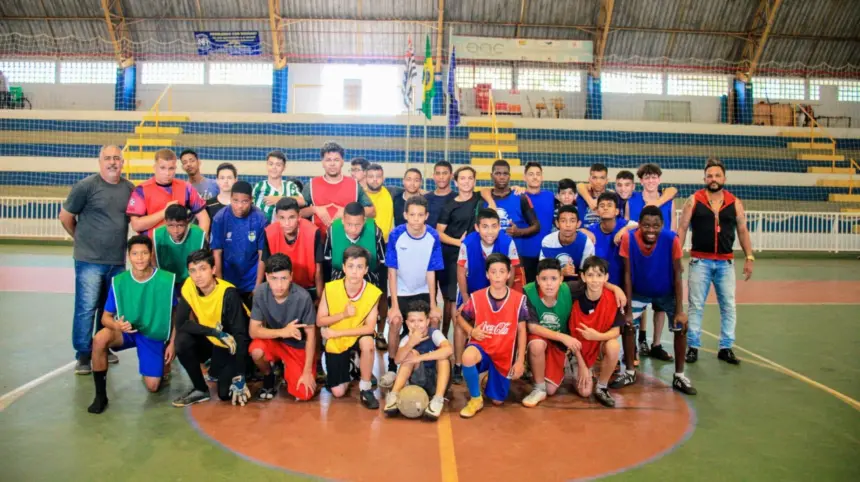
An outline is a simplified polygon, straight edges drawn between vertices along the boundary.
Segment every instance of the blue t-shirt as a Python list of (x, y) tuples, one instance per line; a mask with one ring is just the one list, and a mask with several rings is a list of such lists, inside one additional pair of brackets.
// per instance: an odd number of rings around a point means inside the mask
[(536, 194), (526, 193), (532, 203), (536, 215), (540, 224), (540, 229), (538, 233), (532, 236), (524, 238), (521, 244), (522, 247), (519, 252), (520, 256), (536, 258), (540, 255), (541, 243), (545, 236), (549, 234), (553, 231), (555, 196), (549, 191), (543, 190)]
[(549, 258), (557, 258), (562, 266), (573, 265), (578, 273), (582, 266), (586, 258), (594, 254), (595, 248), (591, 240), (584, 234), (580, 232), (576, 232), (575, 238), (570, 244), (562, 245), (559, 236), (560, 231), (555, 231), (546, 236), (542, 242), (540, 255), (540, 259)]
[(418, 238), (412, 237), (407, 230), (407, 224), (403, 224), (394, 228), (391, 232), (386, 249), (385, 264), (390, 268), (397, 269), (397, 293), (392, 293), (391, 296), (407, 296), (429, 293), (429, 287), (426, 281), (426, 275), (428, 271), (439, 271), (445, 268), (442, 257), (441, 244), (437, 231), (426, 225), (424, 234)]
[(599, 217), (596, 212), (591, 210), (589, 206), (584, 197), (580, 196), (576, 200), (579, 220), (581, 221), (582, 225), (586, 225), (591, 224), (595, 222), (599, 222)]
[(601, 228), (599, 223), (590, 224), (584, 228), (594, 234), (595, 240), (594, 254), (599, 257), (605, 259), (609, 264), (609, 282), (618, 286), (622, 284), (623, 262), (619, 254), (619, 246), (614, 243), (614, 239), (618, 232), (629, 223), (623, 219), (617, 219), (615, 227), (611, 233), (604, 233)]
[(235, 285), (238, 290), (243, 293), (252, 292), (256, 283), (259, 256), (259, 252), (264, 249), (265, 235), (264, 231), (267, 223), (266, 217), (258, 207), (252, 206), (248, 216), (238, 219), (230, 208), (222, 209), (214, 218), (211, 230), (210, 249), (215, 250), (222, 250), (222, 275), (225, 280)]
[[(646, 204), (642, 192), (634, 192), (628, 201), (627, 204), (629, 212), (629, 220), (638, 223), (641, 212)], [(669, 201), (660, 206), (660, 209), (663, 215), (664, 227), (671, 228), (673, 215), (672, 211), (673, 201)], [(662, 191), (659, 192), (662, 196)]]

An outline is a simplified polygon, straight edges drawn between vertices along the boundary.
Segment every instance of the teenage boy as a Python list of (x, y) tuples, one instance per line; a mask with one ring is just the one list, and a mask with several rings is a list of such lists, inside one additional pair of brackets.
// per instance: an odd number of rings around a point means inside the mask
[[(406, 223), (405, 214), (405, 204), (407, 200), (413, 197), (421, 195), (421, 188), (423, 180), (422, 172), (415, 168), (411, 168), (406, 170), (402, 181), (403, 185), (403, 189), (395, 188), (391, 188), (394, 228)], [(429, 202), (428, 204), (428, 215), (429, 213)]]
[(383, 167), (379, 164), (373, 163), (368, 167), (366, 177), (367, 190), (366, 193), (374, 206), (375, 210), (375, 215), (374, 219), (377, 225), (383, 233), (384, 239), (387, 242), (390, 233), (394, 227), (394, 213), (393, 202), (395, 195), (402, 194), (402, 188), (389, 188), (384, 185), (385, 178)]
[(594, 254), (608, 262), (609, 268), (609, 282), (620, 286), (623, 282), (623, 262), (618, 253), (618, 245), (616, 241), (625, 232), (628, 225), (627, 221), (618, 215), (618, 196), (612, 193), (604, 192), (598, 197), (597, 212), (600, 218), (600, 222), (591, 224), (584, 228), (594, 236)]
[(525, 296), (520, 292), (510, 288), (507, 283), (510, 278), (511, 262), (504, 254), (494, 253), (487, 256), (485, 273), (491, 286), (471, 294), (460, 312), (457, 321), (462, 330), (469, 333), (470, 341), (462, 355), (463, 375), (469, 391), (470, 399), (460, 413), (462, 418), (471, 418), (483, 408), (483, 403), (480, 373), (487, 372), (486, 395), (497, 405), (501, 405), (508, 396), (511, 380), (520, 378), (524, 371), (526, 348), (526, 322), (531, 319)]
[(325, 358), (327, 371), (326, 386), (335, 398), (340, 398), (346, 394), (351, 380), (350, 367), (354, 354), (359, 351), (360, 380), (359, 385), (361, 404), (370, 409), (379, 409), (379, 403), (372, 390), (372, 371), (375, 355), (373, 335), (378, 315), (377, 303), (382, 292), (364, 279), (367, 272), (370, 257), (367, 251), (359, 246), (350, 246), (344, 252), (344, 278), (327, 283), (323, 292), (317, 314), (317, 326), (320, 327), (325, 346)]
[(179, 157), (183, 169), (188, 176), (188, 182), (195, 188), (202, 199), (207, 201), (219, 194), (219, 187), (216, 181), (208, 178), (204, 177), (201, 171), (202, 163), (194, 150), (186, 149), (181, 152)]
[[(501, 228), (509, 236), (514, 239), (519, 257), (521, 266), (528, 270), (535, 270), (539, 255), (539, 250), (533, 250), (537, 246), (529, 245), (532, 254), (527, 258), (523, 253), (527, 239), (536, 236), (542, 228), (529, 196), (518, 196), (513, 193), (510, 186), (510, 166), (508, 162), (500, 159), (495, 161), (492, 167), (492, 177), (494, 185), (491, 194), (492, 199), (495, 204), (495, 208), (499, 215)], [(520, 278), (525, 278), (525, 270), (518, 269)], [(521, 284), (525, 284), (524, 279)]]
[(223, 209), (215, 216), (210, 243), (214, 255), (216, 276), (230, 282), (238, 289), (246, 306), (250, 308), (253, 291), (256, 285), (258, 265), (263, 252), (267, 219), (261, 210), (252, 204), (252, 189), (249, 183), (241, 181), (234, 184), (231, 194), (231, 202), (230, 209)]
[(105, 329), (99, 330), (93, 339), (92, 366), (96, 395), (88, 409), (88, 413), (101, 414), (107, 407), (106, 377), (108, 368), (108, 350), (119, 351), (135, 347), (137, 352), (140, 374), (148, 391), (155, 392), (159, 390), (165, 370), (165, 365), (170, 363), (174, 357), (174, 333), (171, 317), (175, 274), (152, 267), (152, 241), (147, 235), (135, 235), (128, 240), (127, 249), (131, 270), (120, 273), (112, 279), (101, 322)]
[(132, 193), (127, 205), (126, 212), (130, 218), (130, 225), (133, 230), (141, 234), (150, 235), (154, 229), (164, 224), (164, 215), (166, 207), (171, 204), (177, 204), (189, 208), (196, 218), (201, 229), (208, 233), (210, 226), (210, 220), (205, 209), (205, 202), (191, 184), (175, 178), (177, 161), (175, 153), (169, 149), (157, 150), (154, 156), (154, 173), (153, 177), (137, 186)]
[(608, 180), (608, 168), (603, 163), (594, 163), (589, 170), (589, 180), (587, 184), (581, 182), (577, 187), (578, 196), (577, 199), (577, 206), (580, 218), (586, 225), (599, 222), (599, 217), (596, 212), (596, 199), (605, 191)]
[(217, 381), (217, 394), (222, 401), (232, 400), (233, 405), (247, 403), (250, 393), (245, 381), (245, 361), (248, 348), (248, 313), (238, 292), (232, 284), (214, 276), (215, 259), (209, 250), (198, 250), (188, 255), (186, 267), (189, 277), (181, 288), (181, 297), (176, 309), (176, 354), (192, 382), (192, 389), (174, 401), (173, 406), (181, 407), (210, 400), (210, 393), (200, 365), (211, 359), (209, 372)]
[(266, 227), (265, 232), (263, 251), (257, 273), (257, 286), (263, 281), (265, 269), (263, 265), (267, 259), (274, 254), (279, 253), (287, 255), (292, 262), (291, 273), (291, 281), (309, 291), (312, 297), (316, 300), (323, 287), (323, 248), (322, 235), (314, 224), (308, 220), (299, 217), (300, 208), (297, 201), (292, 198), (282, 198), (277, 202), (275, 222)]
[[(545, 258), (539, 262), (537, 281), (525, 286), (524, 292), (535, 315), (533, 320), (527, 326), (529, 334), (527, 347), (530, 367), (534, 380), (534, 390), (522, 400), (523, 405), (532, 408), (556, 392), (563, 381), (568, 352), (574, 354), (582, 349), (581, 342), (571, 335), (568, 322), (572, 311), (573, 303), (576, 299), (582, 305), (587, 286), (581, 279), (563, 283), (562, 267), (558, 260), (553, 258)], [(590, 370), (579, 370), (576, 386), (581, 393), (585, 393), (586, 384), (591, 382)], [(612, 291), (617, 301), (618, 308), (626, 306), (626, 297), (618, 286), (607, 283), (607, 287)]]
[(365, 191), (367, 190), (366, 175), (367, 170), (370, 164), (364, 157), (356, 157), (351, 160), (350, 165), (350, 175)]
[[(553, 220), (557, 219), (558, 213), (558, 208), (563, 205), (577, 205), (577, 194), (576, 183), (572, 180), (568, 178), (565, 178), (558, 181), (557, 186), (556, 201), (554, 205)], [(552, 231), (558, 230), (553, 224)]]
[(422, 196), (415, 196), (406, 201), (405, 210), (406, 223), (396, 227), (391, 233), (387, 247), (386, 260), (391, 305), (388, 314), (389, 331), (388, 342), (389, 357), (388, 370), (380, 381), (380, 386), (386, 388), (391, 387), (395, 381), (397, 368), (395, 363), (396, 351), (399, 346), (403, 320), (401, 306), (404, 310), (409, 302), (421, 299), (431, 305), (430, 316), (432, 326), (437, 329), (443, 315), (436, 304), (436, 291), (435, 272), (443, 268), (441, 245), (438, 234), (435, 229), (426, 225), (427, 213), (427, 200)]
[(579, 231), (580, 223), (577, 207), (570, 205), (559, 206), (556, 222), (558, 230), (549, 234), (543, 239), (541, 244), (540, 259), (549, 258), (555, 258), (559, 260), (562, 266), (562, 271), (566, 281), (574, 278), (586, 259), (594, 254), (594, 244), (587, 235)]
[(552, 232), (554, 216), (555, 198), (551, 192), (542, 189), (543, 173), (541, 164), (537, 162), (528, 162), (525, 166), (526, 195), (530, 200), (541, 229), (535, 234), (521, 239), (519, 254), (523, 263), (526, 282), (534, 282), (537, 275), (537, 262), (540, 256), (542, 240)]
[(451, 367), (449, 358), (454, 351), (443, 333), (429, 324), (430, 305), (421, 300), (410, 303), (406, 308), (406, 323), (409, 333), (402, 338), (396, 356), (396, 362), (400, 365), (394, 384), (386, 397), (384, 411), (388, 415), (395, 415), (398, 411), (399, 392), (409, 383), (421, 387), (430, 396), (430, 401), (424, 413), (425, 419), (438, 420), (444, 406), (445, 394), (449, 385)]
[(250, 325), (250, 334), (253, 339), (249, 347), (250, 355), (264, 377), (263, 386), (258, 395), (259, 399), (265, 401), (274, 398), (277, 392), (272, 363), (282, 362), (284, 366), (283, 374), (287, 392), (298, 400), (307, 401), (314, 396), (316, 388), (316, 366), (315, 362), (316, 334), (316, 316), (313, 299), (305, 289), (293, 282), (294, 265), (289, 257), (277, 252), (267, 259), (264, 266), (266, 280), (255, 289)]
[(434, 165), (433, 178), (435, 186), (435, 190), (425, 194), (425, 197), (428, 201), (428, 211), (429, 213), (427, 223), (430, 226), (435, 228), (441, 215), (443, 208), (447, 202), (456, 197), (458, 195), (452, 189), (451, 185), (453, 169), (449, 161), (439, 161)]
[(655, 206), (647, 206), (641, 210), (638, 228), (628, 233), (623, 237), (620, 248), (620, 255), (624, 258), (625, 286), (628, 302), (623, 338), (626, 370), (612, 383), (613, 389), (636, 383), (636, 374), (634, 368), (634, 333), (632, 306), (633, 299), (642, 305), (651, 303), (655, 312), (666, 312), (670, 329), (674, 333), (675, 372), (673, 378), (673, 388), (689, 395), (695, 395), (696, 391), (691, 382), (684, 374), (684, 357), (687, 346), (687, 316), (683, 309), (683, 290), (681, 269), (682, 248), (677, 234), (665, 229), (661, 210)]
[[(614, 293), (607, 287), (608, 275), (608, 262), (593, 255), (585, 261), (582, 272), (582, 278), (586, 286), (585, 292), (579, 295), (574, 301), (569, 322), (569, 328), (581, 345), (581, 349), (576, 352), (578, 378), (576, 388), (578, 394), (583, 397), (588, 397), (593, 393), (598, 402), (607, 407), (615, 407), (615, 401), (609, 393), (607, 385), (619, 358), (620, 347), (617, 340), (620, 328), (625, 324), (624, 316), (618, 306)], [(598, 355), (602, 356), (599, 375), (595, 388), (591, 369), (597, 360)]]
[(238, 179), (238, 175), (235, 166), (231, 163), (222, 163), (217, 166), (216, 173), (216, 180), (219, 190), (218, 194), (207, 201), (205, 208), (211, 220), (214, 220), (215, 215), (222, 209), (230, 204), (231, 193), (232, 187)]
[(300, 195), (300, 191), (297, 185), (293, 182), (284, 178), (283, 174), (285, 170), (287, 160), (285, 154), (280, 151), (273, 151), (268, 154), (266, 159), (267, 179), (259, 181), (253, 187), (253, 201), (255, 206), (261, 210), (266, 217), (267, 222), (272, 222), (275, 212), (276, 206), (279, 200), (285, 197), (292, 197)]
[(477, 204), (482, 200), (474, 192), (476, 174), (474, 169), (467, 165), (458, 169), (454, 175), (458, 190), (456, 197), (449, 200), (442, 208), (441, 213), (435, 226), (442, 243), (442, 250), (443, 260), (446, 267), (439, 281), (440, 289), (445, 302), (445, 307), (443, 318), (442, 332), (447, 335), (455, 310), (455, 305), (457, 294), (457, 261), (460, 247), (467, 234), (474, 231), (476, 222), (475, 220)]
[(176, 275), (176, 295), (188, 276), (187, 261), (189, 255), (193, 252), (204, 248), (206, 244), (205, 234), (200, 227), (189, 223), (189, 214), (187, 208), (176, 204), (168, 206), (165, 212), (165, 225), (155, 229), (153, 236), (155, 266)]
[(642, 165), (637, 171), (637, 176), (644, 189), (640, 192), (633, 192), (628, 201), (628, 207), (626, 211), (627, 219), (633, 221), (638, 220), (642, 209), (647, 205), (652, 205), (660, 208), (665, 219), (670, 221), (665, 224), (674, 231), (677, 221), (673, 211), (673, 200), (678, 191), (675, 187), (660, 188), (662, 171), (658, 164), (648, 163)]

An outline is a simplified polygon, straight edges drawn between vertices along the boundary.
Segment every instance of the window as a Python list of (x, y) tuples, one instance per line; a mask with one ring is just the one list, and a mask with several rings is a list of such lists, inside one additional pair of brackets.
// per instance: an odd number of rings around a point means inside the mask
[(141, 66), (141, 84), (204, 84), (204, 64), (200, 62), (144, 62), (140, 64)]
[(805, 83), (804, 79), (796, 78), (769, 78), (765, 77), (757, 78), (752, 78), (753, 92), (753, 97), (756, 101), (761, 100), (792, 99), (801, 100), (805, 99)]
[(472, 89), (479, 84), (491, 84), (493, 89), (511, 90), (512, 86), (512, 67), (506, 67), (483, 66), (465, 65), (458, 65), (456, 69), (456, 86), (459, 88)]
[(215, 85), (272, 85), (273, 81), (273, 65), (270, 63), (255, 63), (234, 62), (230, 63), (213, 63), (209, 64), (209, 83)]
[(556, 69), (526, 68), (518, 69), (517, 84), (519, 90), (531, 90), (561, 92), (581, 92), (581, 72), (568, 70)]
[(663, 94), (663, 74), (659, 73), (631, 72), (603, 72), (601, 76), (601, 86), (602, 92), (607, 93), (646, 94)]
[(840, 102), (860, 102), (860, 81), (839, 79), (809, 79), (809, 100), (820, 100), (820, 87), (834, 85), (838, 86), (838, 95), (837, 100)]
[[(315, 105), (303, 108), (302, 111), (315, 112), (330, 115), (399, 115), (405, 110), (401, 88), (404, 74), (404, 65), (369, 65), (327, 64), (322, 67), (321, 81), (322, 86)], [(415, 103), (420, 106), (422, 93), (420, 86), (415, 89)], [(300, 101), (294, 98), (293, 102)]]
[(56, 62), (34, 61), (0, 61), (0, 69), (4, 74), (9, 84), (34, 83), (55, 83), (56, 79)]
[(60, 62), (60, 83), (69, 84), (115, 84), (117, 75), (117, 65), (113, 62)]
[(729, 87), (728, 77), (717, 75), (674, 74), (669, 74), (667, 80), (667, 95), (690, 96), (713, 96), (717, 97), (728, 93)]

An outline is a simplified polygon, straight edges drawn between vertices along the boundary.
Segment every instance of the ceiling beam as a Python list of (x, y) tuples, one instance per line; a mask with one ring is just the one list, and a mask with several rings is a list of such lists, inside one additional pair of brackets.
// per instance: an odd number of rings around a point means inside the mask
[(130, 36), (127, 20), (124, 16), (121, 0), (101, 0), (101, 4), (110, 40), (113, 44), (115, 56), (118, 66), (122, 68), (128, 67), (134, 64), (133, 55), (131, 51), (132, 40)]
[(286, 45), (284, 27), (282, 24), (283, 19), (281, 15), (280, 6), (280, 0), (268, 0), (269, 20), (272, 38), (272, 50), (275, 70), (283, 69), (286, 65)]
[[(438, 13), (437, 20), (436, 43), (436, 56), (435, 73), (442, 73), (443, 58), (442, 55), (444, 36), (443, 38), (444, 26), (444, 20), (445, 0), (438, 0)], [(441, 93), (437, 93), (437, 95), (441, 95)]]
[(521, 0), (519, 21), (516, 25), (514, 35), (515, 38), (519, 38), (521, 34), (521, 27), (523, 26), (527, 7), (526, 0)]
[(737, 73), (737, 78), (745, 82), (749, 82), (755, 71), (762, 55), (771, 30), (778, 11), (782, 3), (782, 0), (760, 0), (759, 4), (753, 17), (748, 35), (742, 51), (742, 56), (740, 60), (740, 69)]
[(600, 0), (600, 4), (597, 23), (597, 30), (595, 31), (593, 43), (594, 53), (594, 58), (591, 70), (592, 76), (596, 78), (600, 77), (601, 70), (605, 52), (614, 6), (615, 0)]

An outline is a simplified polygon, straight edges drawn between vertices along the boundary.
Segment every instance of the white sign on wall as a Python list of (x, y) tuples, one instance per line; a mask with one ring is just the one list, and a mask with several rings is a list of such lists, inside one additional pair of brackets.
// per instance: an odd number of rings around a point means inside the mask
[(521, 39), (486, 37), (452, 36), (451, 43), (456, 49), (457, 59), (471, 59), (544, 62), (571, 63), (593, 63), (593, 41)]

